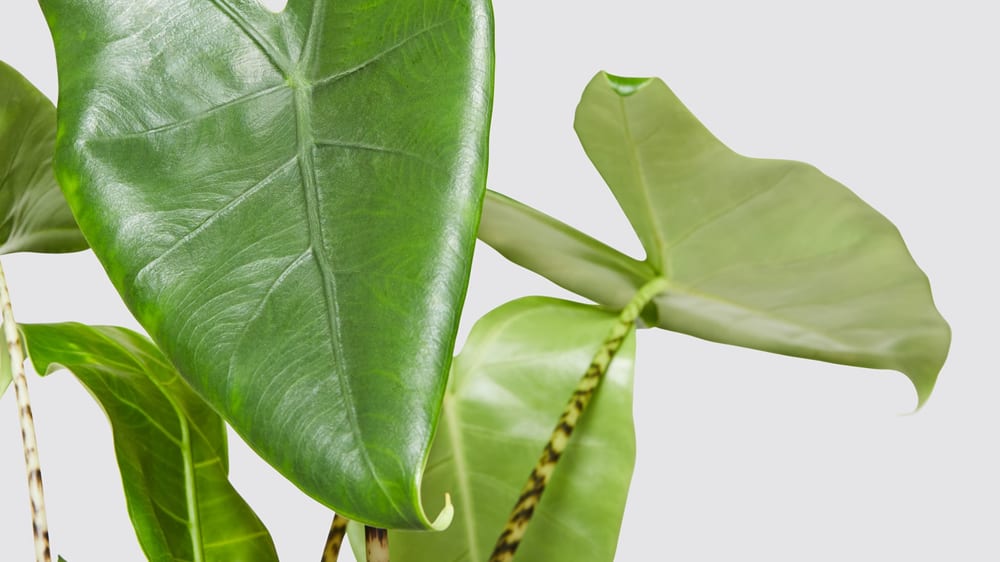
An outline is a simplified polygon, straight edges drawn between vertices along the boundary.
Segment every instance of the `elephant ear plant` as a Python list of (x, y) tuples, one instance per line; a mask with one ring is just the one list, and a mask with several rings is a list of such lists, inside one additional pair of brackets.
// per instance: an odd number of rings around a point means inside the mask
[[(950, 329), (934, 308), (928, 284), (892, 224), (843, 186), (805, 163), (740, 157), (708, 132), (661, 81), (598, 74), (585, 89), (575, 123), (583, 147), (624, 210), (648, 255), (639, 262), (536, 210), (484, 189), (494, 64), (489, 1), (292, 0), (276, 14), (253, 0), (166, 1), (41, 0), (56, 45), (60, 82), (59, 129), (52, 106), (12, 70), (0, 65), (0, 159), (11, 161), (0, 192), (0, 251), (74, 251), (87, 246), (72, 217), (151, 339), (121, 328), (61, 324), (16, 326), (4, 301), (10, 357), (0, 353), (0, 392), (11, 377), (23, 382), (20, 336), (40, 374), (67, 368), (86, 386), (110, 418), (128, 509), (141, 546), (149, 560), (276, 560), (271, 535), (227, 480), (226, 421), (266, 460), (299, 488), (337, 513), (322, 559), (335, 561), (346, 531), (359, 560), (388, 560), (400, 561), (613, 560), (635, 457), (631, 408), (636, 326), (657, 327), (731, 344), (835, 363), (901, 371), (913, 382), (921, 405), (928, 397), (949, 348)], [(529, 297), (501, 306), (477, 322), (457, 359), (451, 358), (477, 235), (510, 259), (597, 304)], [(56, 172), (65, 202), (49, 168), (56, 137)], [(47, 545), (39, 536), (38, 560), (48, 560)], [(441, 510), (428, 518), (422, 498)]]
[(152, 0), (128, 5), (112, 0), (42, 0), (55, 43), (60, 79), (60, 128), (56, 172), (77, 221), (129, 308), (195, 391), (214, 407), (256, 452), (309, 495), (350, 518), (386, 528), (445, 528), (452, 510), (445, 508), (436, 523), (425, 515), (418, 486), (439, 413), (467, 282), (484, 189), (492, 83), (492, 30), (489, 3), (293, 0), (277, 15), (253, 0)]

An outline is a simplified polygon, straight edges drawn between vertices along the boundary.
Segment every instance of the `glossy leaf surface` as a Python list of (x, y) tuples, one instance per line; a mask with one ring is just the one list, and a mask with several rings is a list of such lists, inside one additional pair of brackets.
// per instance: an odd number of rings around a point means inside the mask
[[(436, 533), (390, 531), (390, 549), (394, 562), (454, 561), (485, 562), (567, 401), (618, 316), (595, 307), (548, 298), (530, 297), (507, 303), (484, 316), (473, 329), (461, 354), (456, 358), (441, 423), (428, 464), (424, 492), (428, 498), (451, 492), (456, 512), (451, 528)], [(632, 398), (635, 341), (634, 332), (626, 340), (568, 446), (534, 516), (532, 526), (516, 556), (520, 560), (612, 562), (635, 458)], [(364, 554), (362, 541), (352, 540), (356, 556)]]
[[(671, 284), (643, 318), (649, 323), (710, 340), (836, 363), (901, 371), (912, 380), (921, 403), (929, 396), (950, 344), (950, 329), (934, 306), (927, 278), (915, 264), (895, 226), (845, 187), (806, 163), (743, 157), (726, 147), (696, 119), (661, 80), (616, 77), (601, 73), (587, 86), (576, 114), (576, 129), (586, 151), (620, 203), (648, 254), (644, 265), (603, 246), (598, 260), (587, 257), (600, 244), (549, 217), (542, 218), (505, 199), (492, 198), (482, 222), (497, 225), (485, 230), (484, 240), (518, 263), (529, 267), (559, 284), (610, 307), (620, 306), (626, 279), (638, 286), (655, 276), (664, 276)], [(533, 230), (534, 243), (526, 246), (509, 232)], [(569, 251), (577, 257), (568, 268), (566, 239), (585, 240)], [(620, 279), (614, 291), (588, 280)], [(645, 267), (649, 272), (649, 279), (633, 279)]]
[(52, 169), (56, 132), (56, 110), (52, 103), (26, 79), (10, 66), (0, 61), (0, 254), (22, 251), (59, 253), (86, 250), (87, 244), (78, 228), (55, 179)]
[(198, 392), (216, 408), (263, 458), (313, 497), (346, 516), (383, 527), (424, 528), (431, 524), (420, 506), (419, 480), (439, 413), (467, 282), (484, 187), (492, 82), (492, 18), (488, 0), (407, 2), (384, 0), (291, 0), (279, 15), (250, 0), (146, 0), (125, 4), (112, 0), (42, 0), (54, 36), (60, 73), (62, 135), (57, 154), (57, 174), (84, 232), (131, 310)]
[(65, 368), (72, 372), (96, 399), (111, 422), (116, 453), (130, 516), (142, 549), (150, 561), (261, 561), (278, 560), (269, 532), (228, 481), (228, 461), (226, 427), (222, 419), (192, 391), (149, 339), (123, 328), (66, 323), (62, 324), (21, 324), (31, 362), (39, 373), (48, 374)]

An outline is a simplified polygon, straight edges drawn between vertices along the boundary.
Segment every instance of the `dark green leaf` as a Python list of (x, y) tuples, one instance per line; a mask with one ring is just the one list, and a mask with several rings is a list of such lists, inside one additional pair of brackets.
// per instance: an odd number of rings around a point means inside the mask
[(123, 328), (87, 326), (73, 323), (57, 324), (20, 325), (31, 361), (38, 372), (47, 374), (64, 368), (70, 370), (97, 400), (109, 418), (130, 517), (147, 558), (157, 561), (258, 561), (278, 560), (269, 532), (228, 481), (228, 460), (225, 424), (219, 416), (193, 392), (149, 339)]
[(56, 44), (62, 102), (57, 174), (82, 227), (126, 303), (199, 394), (215, 406), (258, 453), (307, 493), (344, 515), (385, 527), (424, 528), (431, 525), (419, 504), (419, 482), (440, 408), (470, 266), (485, 180), (488, 125), (492, 95), (492, 19), (489, 1), (291, 0), (283, 13), (273, 15), (254, 0), (146, 0), (124, 4), (114, 0), (42, 0)]
[[(661, 80), (614, 77), (601, 72), (587, 87), (577, 111), (576, 128), (586, 151), (621, 204), (647, 252), (647, 278), (637, 279), (640, 265), (563, 224), (504, 199), (492, 198), (482, 222), (493, 225), (480, 235), (513, 260), (576, 292), (613, 308), (621, 305), (627, 281), (637, 287), (656, 276), (664, 276), (671, 284), (643, 316), (648, 323), (710, 340), (836, 363), (902, 371), (914, 383), (921, 404), (929, 396), (950, 344), (950, 329), (934, 307), (927, 278), (915, 264), (895, 226), (842, 185), (810, 166), (799, 162), (748, 158), (731, 151), (699, 123)], [(532, 245), (509, 232), (532, 230)], [(552, 257), (568, 253), (579, 256), (570, 263)], [(578, 240), (577, 248), (567, 247), (566, 239)]]
[(52, 172), (52, 160), (55, 148), (56, 126), (56, 113), (54, 105), (19, 73), (0, 61), (0, 254), (22, 251), (60, 253), (86, 249), (87, 245), (74, 220)]
[[(618, 315), (594, 307), (547, 298), (531, 297), (508, 303), (484, 316), (473, 329), (461, 354), (456, 358), (439, 431), (433, 447), (424, 484), (425, 497), (434, 497), (450, 491), (456, 511), (453, 523), (446, 531), (437, 533), (390, 531), (390, 546), (393, 562), (486, 561), (541, 451), (549, 439), (567, 401)], [(613, 361), (603, 383), (577, 429), (535, 513), (532, 526), (517, 554), (518, 560), (612, 562), (635, 458), (635, 447), (632, 414), (632, 389), (635, 340), (633, 331)], [(351, 540), (358, 560), (363, 560), (363, 541)]]

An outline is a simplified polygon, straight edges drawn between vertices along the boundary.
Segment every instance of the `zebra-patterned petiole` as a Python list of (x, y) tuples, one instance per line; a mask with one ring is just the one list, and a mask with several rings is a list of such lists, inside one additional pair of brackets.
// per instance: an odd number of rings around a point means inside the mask
[(0, 307), (2, 307), (2, 322), (10, 359), (28, 480), (28, 487), (34, 536), (36, 562), (51, 562), (51, 557), (48, 530), (40, 465), (33, 418), (24, 366), (24, 354), (17, 325), (13, 315), (11, 301), (3, 269), (0, 265)]
[(612, 360), (633, 328), (636, 320), (643, 309), (654, 297), (666, 289), (667, 281), (661, 277), (644, 284), (621, 312), (577, 386), (531, 474), (491, 554), (489, 562), (511, 562), (526, 532), (535, 510), (579, 421), (607, 372)]

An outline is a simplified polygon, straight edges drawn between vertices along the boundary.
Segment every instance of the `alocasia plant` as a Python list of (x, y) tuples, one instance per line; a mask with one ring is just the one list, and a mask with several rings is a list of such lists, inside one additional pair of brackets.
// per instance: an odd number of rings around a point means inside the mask
[[(837, 182), (804, 163), (741, 157), (714, 138), (661, 81), (597, 74), (577, 109), (576, 129), (585, 150), (617, 198), (647, 253), (638, 261), (536, 210), (489, 192), (478, 236), (511, 259), (601, 306), (529, 297), (506, 305), (483, 317), (453, 365), (451, 358), (484, 191), (493, 71), (491, 6), (487, 0), (422, 2), (294, 0), (276, 14), (253, 0), (181, 1), (41, 0), (56, 43), (60, 75), (57, 175), (77, 221), (126, 303), (157, 343), (124, 329), (70, 324), (21, 326), (36, 370), (69, 369), (89, 388), (110, 418), (130, 514), (146, 556), (158, 560), (276, 559), (269, 533), (229, 483), (224, 418), (272, 465), (314, 498), (356, 521), (392, 528), (393, 560), (510, 560), (612, 560), (634, 459), (631, 401), (635, 321), (716, 341), (837, 363), (902, 371), (925, 402), (947, 353), (951, 334), (894, 226)], [(50, 173), (55, 109), (7, 66), (0, 67), (0, 162), (9, 162), (0, 185), (0, 251), (72, 251), (86, 247)], [(450, 530), (440, 533), (406, 531), (447, 526), (451, 507), (433, 522), (425, 514), (420, 494), (436, 504), (451, 493), (458, 512)], [(8, 358), (2, 357), (0, 391), (9, 383)], [(539, 519), (518, 550), (527, 521)], [(508, 514), (511, 523), (489, 554)]]

